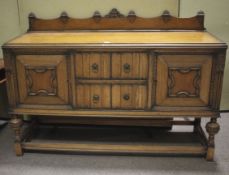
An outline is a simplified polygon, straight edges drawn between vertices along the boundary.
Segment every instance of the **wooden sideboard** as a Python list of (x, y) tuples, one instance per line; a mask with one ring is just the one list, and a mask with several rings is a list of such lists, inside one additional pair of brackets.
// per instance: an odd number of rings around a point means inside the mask
[[(84, 19), (75, 19), (68, 17), (66, 13), (62, 14), (60, 18), (46, 20), (37, 18), (32, 13), (29, 17), (29, 28), (28, 32), (6, 43), (3, 47), (4, 58), (6, 69), (7, 85), (10, 108), (9, 112), (12, 116), (11, 124), (15, 134), (15, 147), (16, 155), (22, 155), (24, 150), (43, 150), (113, 152), (168, 153), (178, 153), (206, 155), (206, 160), (213, 160), (214, 154), (214, 137), (220, 127), (216, 120), (220, 115), (219, 110), (226, 51), (227, 45), (206, 31), (204, 27), (204, 15), (201, 11), (195, 17), (182, 19), (171, 16), (166, 10), (162, 16), (154, 18), (138, 18), (132, 10), (126, 17), (114, 8), (108, 15), (102, 16), (97, 11), (92, 18)], [(201, 146), (157, 145), (153, 144), (132, 146), (132, 144), (118, 145), (100, 143), (92, 144), (44, 143), (34, 143), (26, 138), (28, 134), (24, 134), (22, 128), (23, 122), (22, 117), (24, 115), (34, 115), (30, 128), (33, 128), (37, 118), (43, 119), (49, 117), (71, 123), (119, 125), (125, 126), (132, 125), (149, 126), (194, 125), (193, 131), (201, 140)], [(204, 116), (210, 119), (206, 126), (206, 130), (209, 135), (207, 138), (201, 126), (201, 120)], [(174, 116), (179, 119), (173, 120)], [(188, 122), (189, 118), (194, 119)]]

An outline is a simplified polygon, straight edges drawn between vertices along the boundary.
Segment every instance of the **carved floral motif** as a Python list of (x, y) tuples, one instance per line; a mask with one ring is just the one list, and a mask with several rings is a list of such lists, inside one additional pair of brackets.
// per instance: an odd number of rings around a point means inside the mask
[(107, 18), (119, 18), (126, 17), (124, 15), (119, 12), (116, 8), (114, 8), (106, 15), (104, 16)]

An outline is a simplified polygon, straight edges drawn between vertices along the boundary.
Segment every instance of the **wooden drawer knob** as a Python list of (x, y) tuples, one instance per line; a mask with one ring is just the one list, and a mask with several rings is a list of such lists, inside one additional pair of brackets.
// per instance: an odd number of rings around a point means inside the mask
[(130, 98), (129, 94), (125, 94), (123, 97), (124, 100), (129, 100)]
[(123, 68), (125, 73), (129, 73), (131, 68), (130, 64), (126, 63), (123, 65)]
[(92, 71), (95, 73), (97, 73), (99, 70), (99, 65), (97, 63), (93, 63), (91, 67)]
[(99, 95), (93, 95), (93, 102), (96, 103), (97, 103), (100, 99)]

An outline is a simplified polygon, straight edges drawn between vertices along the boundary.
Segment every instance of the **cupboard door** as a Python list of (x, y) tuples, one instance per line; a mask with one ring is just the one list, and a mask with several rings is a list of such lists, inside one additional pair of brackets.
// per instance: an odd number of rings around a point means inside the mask
[(148, 71), (148, 55), (145, 53), (112, 53), (112, 78), (115, 79), (147, 79)]
[(19, 98), (21, 104), (43, 104), (41, 105), (50, 104), (54, 105), (61, 104), (68, 104), (68, 93), (67, 72), (67, 68), (66, 59), (64, 55), (18, 55), (16, 58), (17, 76), (19, 91)]
[(110, 78), (110, 54), (106, 53), (77, 53), (75, 57), (75, 75), (77, 79), (106, 79)]
[(76, 107), (79, 108), (109, 108), (111, 107), (110, 98), (110, 85), (94, 85), (82, 84), (78, 84), (76, 87)]
[(208, 55), (161, 55), (158, 57), (157, 78), (156, 101), (156, 105), (163, 106), (208, 106), (209, 96), (210, 84), (212, 64), (212, 56)]
[(113, 85), (112, 88), (112, 108), (115, 109), (142, 109), (146, 108), (147, 100), (147, 90), (146, 86), (142, 85)]

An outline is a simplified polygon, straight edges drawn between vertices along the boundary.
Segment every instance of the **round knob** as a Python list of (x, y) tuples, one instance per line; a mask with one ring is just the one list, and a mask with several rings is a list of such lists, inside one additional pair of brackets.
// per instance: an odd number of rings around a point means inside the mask
[(91, 67), (93, 72), (96, 73), (97, 73), (99, 69), (99, 65), (97, 63), (93, 63)]
[(126, 63), (123, 65), (123, 68), (125, 73), (129, 73), (130, 72), (130, 68), (131, 68), (130, 64)]
[(93, 101), (94, 103), (98, 102), (100, 98), (99, 95), (93, 95)]
[(124, 100), (129, 100), (130, 98), (129, 94), (125, 94), (123, 97)]

